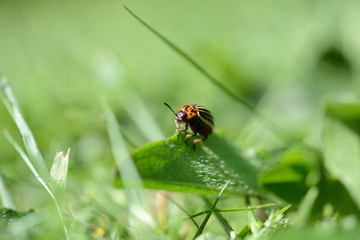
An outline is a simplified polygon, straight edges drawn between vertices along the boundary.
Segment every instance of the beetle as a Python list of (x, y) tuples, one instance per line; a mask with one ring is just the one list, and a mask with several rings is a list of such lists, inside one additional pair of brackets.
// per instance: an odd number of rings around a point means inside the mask
[[(192, 130), (193, 134), (186, 135), (185, 143), (190, 138), (196, 136), (199, 132), (199, 134), (205, 138), (199, 139), (195, 139), (194, 144), (202, 142), (207, 139), (209, 134), (211, 134), (213, 129), (214, 123), (213, 117), (211, 113), (206, 107), (196, 104), (188, 104), (184, 105), (178, 109), (177, 114), (167, 103), (163, 103), (175, 114), (176, 118), (177, 131), (179, 132), (178, 137), (179, 137), (180, 132), (187, 131), (189, 125)], [(185, 125), (182, 129), (182, 127), (185, 123)]]

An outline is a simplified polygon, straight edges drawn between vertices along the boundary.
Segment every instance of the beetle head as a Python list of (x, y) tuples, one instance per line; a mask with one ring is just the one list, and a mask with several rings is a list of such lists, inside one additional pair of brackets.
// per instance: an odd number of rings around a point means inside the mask
[(181, 123), (186, 121), (187, 119), (187, 115), (184, 111), (180, 110), (181, 111), (178, 111), (176, 115), (177, 117), (176, 119), (178, 123)]

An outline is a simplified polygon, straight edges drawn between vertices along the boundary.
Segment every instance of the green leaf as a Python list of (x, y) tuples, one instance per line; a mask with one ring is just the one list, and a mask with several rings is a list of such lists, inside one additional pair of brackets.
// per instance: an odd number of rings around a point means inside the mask
[[(239, 193), (249, 195), (258, 195), (257, 179), (258, 169), (251, 164), (241, 155), (241, 151), (230, 144), (215, 134), (211, 135), (204, 143), (198, 144), (194, 147), (191, 140), (188, 145), (184, 143), (185, 137), (185, 133), (181, 133), (178, 140), (176, 135), (164, 140), (154, 142), (143, 146), (135, 150), (131, 156), (147, 188), (162, 189), (173, 191), (204, 193), (209, 193), (216, 194), (226, 182), (228, 180), (232, 180), (226, 191), (230, 193)], [(115, 182), (115, 186), (120, 187), (124, 187), (120, 177), (116, 177)]]
[(354, 199), (350, 194), (346, 187), (338, 180), (331, 179), (327, 181), (325, 186), (321, 186), (320, 191), (319, 197), (315, 206), (315, 207), (320, 206), (324, 206), (328, 203), (332, 204), (329, 210), (328, 215), (329, 217), (334, 211), (340, 216), (357, 215), (355, 216), (360, 217), (360, 211)]
[(27, 212), (22, 212), (16, 211), (12, 209), (6, 208), (0, 208), (0, 226), (3, 226), (12, 222), (28, 214), (34, 212), (31, 210)]
[(359, 208), (360, 206), (360, 174), (359, 176), (360, 168), (360, 143), (359, 134), (360, 126), (359, 128), (360, 118), (360, 104), (332, 104), (327, 107), (327, 115), (325, 119), (323, 134), (323, 147), (325, 160), (324, 163), (327, 169), (331, 174), (334, 177), (342, 183), (354, 200)]
[[(275, 162), (271, 168), (259, 174), (259, 184), (266, 190), (272, 193), (277, 197), (289, 203), (302, 206), (309, 206), (300, 214), (304, 215), (303, 219), (315, 219), (322, 216), (324, 207), (330, 204), (332, 210), (341, 216), (345, 216), (349, 214), (355, 214), (360, 216), (360, 212), (349, 192), (343, 183), (334, 178), (334, 175), (329, 176), (328, 172), (324, 170), (324, 161), (326, 166), (327, 159), (323, 160), (324, 157), (316, 150), (302, 145), (292, 147), (270, 154), (271, 161)], [(308, 197), (309, 189), (314, 188), (318, 189), (318, 193), (314, 195), (314, 189)], [(337, 148), (333, 146), (333, 150)]]
[(278, 197), (290, 203), (299, 203), (306, 193), (309, 187), (316, 185), (320, 180), (321, 176), (320, 167), (320, 155), (315, 151), (303, 146), (294, 146), (271, 155), (272, 158), (275, 158), (275, 164), (269, 169), (263, 172), (259, 176), (259, 182), (263, 188), (273, 193)]
[(360, 135), (360, 104), (358, 103), (332, 103), (327, 105), (326, 109), (326, 113), (327, 117), (335, 119), (340, 122), (341, 122), (357, 134)]

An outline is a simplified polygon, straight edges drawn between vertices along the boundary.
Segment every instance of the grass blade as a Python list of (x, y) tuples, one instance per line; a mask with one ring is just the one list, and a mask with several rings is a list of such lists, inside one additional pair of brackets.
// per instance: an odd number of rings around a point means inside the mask
[(23, 139), (24, 145), (29, 157), (29, 159), (34, 167), (45, 182), (48, 182), (50, 178), (49, 169), (39, 150), (39, 149), (33, 135), (24, 118), (21, 110), (20, 106), (17, 101), (10, 86), (6, 80), (6, 79), (0, 76), (0, 84), (1, 88), (0, 95), (3, 102), (8, 111), (9, 112), (18, 128)]
[[(223, 209), (214, 209), (214, 212), (230, 212), (245, 211), (259, 209), (271, 207), (277, 206), (280, 204), (272, 203), (268, 203), (270, 204), (265, 204), (261, 205), (246, 207), (239, 208)], [(211, 210), (206, 210), (189, 216), (188, 218), (184, 218), (183, 220), (187, 220), (190, 218), (194, 218), (200, 216), (209, 212)]]
[(299, 227), (299, 228), (304, 226), (308, 223), (311, 216), (311, 212), (319, 194), (319, 190), (316, 186), (312, 186), (308, 191), (299, 206), (296, 214), (293, 220), (293, 225)]
[[(231, 239), (235, 239), (236, 235), (235, 231), (233, 229), (228, 222), (222, 215), (220, 212), (216, 211), (214, 211), (214, 213), (218, 221), (226, 233), (230, 238)], [(209, 205), (207, 206), (211, 206), (211, 204), (210, 200), (206, 197), (204, 197), (205, 202)]]
[(139, 175), (135, 166), (132, 161), (130, 154), (127, 150), (125, 141), (121, 133), (120, 128), (117, 122), (115, 115), (108, 104), (107, 101), (103, 101), (103, 106), (102, 106), (106, 119), (106, 125), (111, 145), (111, 149), (117, 165), (120, 174), (124, 182), (125, 187), (130, 189), (132, 188), (143, 189), (142, 181)]
[(12, 209), (16, 209), (16, 207), (11, 195), (11, 194), (8, 188), (2, 175), (1, 170), (0, 172), (0, 194), (2, 203), (2, 207)]
[(231, 239), (235, 239), (236, 237), (236, 233), (233, 228), (232, 228), (228, 222), (220, 213), (215, 211), (214, 213), (220, 224), (224, 230), (230, 238)]
[(125, 192), (128, 199), (130, 212), (130, 217), (129, 221), (132, 226), (132, 235), (137, 239), (145, 239), (147, 238), (151, 239), (152, 230), (155, 226), (155, 222), (149, 211), (149, 206), (143, 188), (143, 184), (141, 179), (133, 162), (129, 152), (127, 150), (125, 141), (121, 133), (120, 128), (117, 122), (115, 115), (106, 101), (103, 101), (102, 106), (105, 116), (107, 129), (110, 140), (112, 152), (114, 157), (120, 174), (125, 187)]
[(69, 239), (68, 231), (64, 221), (60, 206), (54, 194), (48, 184), (50, 177), (50, 173), (47, 165), (41, 154), (34, 137), (23, 116), (20, 106), (17, 101), (13, 93), (11, 88), (5, 78), (0, 77), (0, 87), (1, 85), (0, 95), (3, 102), (9, 113), (12, 117), (19, 130), (22, 137), (27, 154), (23, 150), (7, 131), (3, 131), (5, 136), (19, 154), (35, 177), (45, 189), (53, 200), (55, 204), (58, 213), (62, 224), (66, 239)]
[(195, 239), (202, 234), (203, 231), (211, 215), (216, 207), (216, 206), (222, 195), (227, 186), (229, 185), (230, 181), (229, 179), (224, 185), (219, 193), (212, 206), (210, 210), (205, 217), (203, 221), (195, 235), (193, 239)]
[(194, 217), (193, 217), (180, 205), (175, 201), (173, 199), (169, 198), (168, 199), (174, 204), (188, 216), (186, 219), (186, 220), (189, 219), (193, 222), (197, 229), (199, 229), (199, 226), (194, 219)]
[(255, 109), (256, 108), (244, 99), (238, 96), (232, 92), (227, 88), (217, 79), (213, 76), (203, 67), (192, 58), (183, 50), (181, 49), (152, 27), (139, 17), (133, 12), (128, 8), (125, 5), (124, 7), (128, 12), (148, 29), (163, 41), (172, 49), (176, 52), (192, 65), (208, 79), (214, 84), (227, 94), (233, 98), (237, 101), (241, 103), (247, 108), (251, 110)]
[[(152, 142), (157, 140), (164, 139), (165, 137), (158, 125), (155, 121), (154, 118), (149, 110), (146, 106), (145, 102), (138, 96), (136, 94), (132, 94), (126, 102), (124, 102), (123, 106), (126, 111), (131, 118), (133, 122), (137, 125), (141, 132), (146, 136), (147, 140), (151, 141)], [(136, 111), (133, 110), (136, 109)], [(143, 120), (146, 119), (146, 121)]]
[(40, 175), (29, 158), (23, 150), (12, 137), (7, 131), (3, 131), (5, 136), (18, 153), (19, 154), (35, 177), (45, 189), (53, 200), (55, 204), (57, 210), (63, 227), (66, 238), (67, 239), (69, 239), (68, 231), (64, 221), (60, 206), (55, 196), (50, 188), (45, 181)]
[(212, 213), (212, 211), (210, 211), (205, 217), (203, 221), (195, 235), (193, 239), (195, 239), (202, 234), (203, 231)]
[(264, 121), (268, 124), (272, 126), (272, 128), (268, 128), (272, 131), (276, 131), (276, 133), (281, 135), (286, 138), (291, 139), (293, 138), (280, 126), (268, 117), (256, 109), (256, 106), (255, 106), (240, 96), (239, 96), (234, 93), (224, 85), (217, 78), (212, 75), (203, 67), (191, 57), (183, 50), (160, 33), (139, 17), (127, 7), (123, 6), (129, 13), (150, 31), (156, 35), (159, 38), (167, 45), (192, 65), (196, 69), (206, 77), (209, 81), (220, 89), (226, 94), (241, 104), (247, 109), (251, 112), (255, 114)]

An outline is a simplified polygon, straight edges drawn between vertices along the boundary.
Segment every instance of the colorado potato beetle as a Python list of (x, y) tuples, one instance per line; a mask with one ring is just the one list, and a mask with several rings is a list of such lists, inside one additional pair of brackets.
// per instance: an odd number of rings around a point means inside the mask
[(211, 134), (213, 129), (214, 123), (213, 117), (211, 113), (206, 107), (196, 104), (188, 104), (184, 105), (178, 109), (176, 114), (171, 107), (167, 103), (163, 103), (175, 114), (176, 118), (175, 122), (177, 127), (177, 131), (179, 132), (187, 131), (189, 124), (194, 134), (187, 134), (185, 142), (190, 138), (196, 136), (198, 133), (205, 138), (201, 139), (195, 139), (193, 143), (198, 143), (203, 141), (207, 139), (209, 134)]

